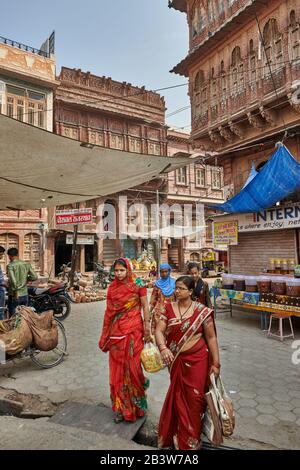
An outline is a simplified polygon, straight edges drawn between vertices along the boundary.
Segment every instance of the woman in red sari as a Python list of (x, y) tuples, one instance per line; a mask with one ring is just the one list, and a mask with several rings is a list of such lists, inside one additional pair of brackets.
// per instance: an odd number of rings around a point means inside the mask
[[(110, 389), (112, 408), (115, 413), (115, 421), (118, 422), (123, 420), (133, 422), (139, 417), (144, 416), (147, 406), (145, 391), (147, 383), (142, 370), (140, 356), (145, 342), (150, 340), (150, 329), (149, 310), (147, 300), (147, 289), (141, 286), (140, 280), (134, 280), (133, 274), (129, 260), (122, 258), (115, 261), (114, 266), (115, 279), (109, 287), (107, 298), (107, 307), (105, 313), (102, 333), (99, 343), (100, 349), (104, 352), (109, 351)], [(143, 307), (144, 322), (140, 314)]]
[(192, 300), (194, 284), (191, 278), (187, 276), (182, 276), (176, 282), (175, 292), (177, 301), (167, 304), (165, 313), (161, 317), (156, 329), (156, 341), (164, 361), (169, 367), (171, 382), (160, 417), (158, 446), (162, 448), (174, 446), (178, 450), (195, 450), (201, 447), (202, 418), (206, 407), (205, 394), (209, 381), (210, 374), (220, 375), (219, 353), (212, 310), (207, 307)]

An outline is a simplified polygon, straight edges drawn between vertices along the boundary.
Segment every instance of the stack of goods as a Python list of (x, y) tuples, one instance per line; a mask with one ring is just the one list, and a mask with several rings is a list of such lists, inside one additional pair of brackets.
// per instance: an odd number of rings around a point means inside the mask
[(268, 272), (274, 274), (284, 274), (282, 275), (289, 274), (294, 274), (294, 271), (295, 263), (294, 259), (270, 259), (269, 261)]
[[(87, 281), (81, 279), (75, 287), (70, 288), (68, 292), (72, 300), (77, 303), (86, 303), (105, 300), (108, 292), (104, 290), (99, 287), (93, 285), (92, 277), (88, 278), (87, 276)], [(52, 287), (50, 285), (61, 284), (61, 281), (49, 279), (48, 283), (41, 284), (37, 287), (43, 288)]]
[(245, 278), (245, 288), (246, 292), (255, 293), (253, 292), (258, 292), (258, 278), (255, 276), (244, 276)]
[(84, 286), (74, 287), (69, 290), (69, 294), (73, 301), (77, 303), (87, 303), (92, 302), (101, 301), (106, 299), (107, 291), (102, 290), (102, 289), (86, 285), (88, 286)]
[(261, 303), (265, 306), (278, 309), (287, 310), (300, 311), (300, 279), (283, 277), (279, 277), (275, 276), (277, 277), (272, 277), (271, 286), (271, 291), (268, 293), (261, 293)]

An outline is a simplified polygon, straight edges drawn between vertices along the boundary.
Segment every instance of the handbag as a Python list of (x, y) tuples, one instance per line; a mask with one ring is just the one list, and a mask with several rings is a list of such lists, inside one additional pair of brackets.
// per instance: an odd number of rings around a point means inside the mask
[(218, 404), (218, 399), (214, 389), (212, 385), (211, 385), (208, 392), (205, 394), (205, 398), (207, 406), (202, 422), (202, 431), (214, 447), (219, 447), (223, 442), (222, 431), (220, 419), (220, 414)]
[(214, 383), (213, 387), (215, 385), (219, 393), (219, 398), (218, 402), (220, 413), (220, 418), (222, 430), (223, 437), (230, 437), (233, 433), (235, 426), (235, 415), (232, 401), (228, 395), (225, 389), (221, 376), (216, 381), (214, 377)]
[(203, 432), (212, 444), (217, 447), (221, 445), (223, 441), (223, 437), (230, 437), (233, 433), (235, 425), (235, 418), (233, 405), (231, 400), (226, 392), (221, 376), (217, 380), (213, 373), (210, 378), (211, 382), (209, 389), (205, 396), (207, 404), (207, 409), (203, 418)]
[(146, 372), (153, 373), (160, 371), (164, 366), (160, 353), (157, 347), (157, 346), (152, 343), (146, 343), (141, 353), (141, 361)]

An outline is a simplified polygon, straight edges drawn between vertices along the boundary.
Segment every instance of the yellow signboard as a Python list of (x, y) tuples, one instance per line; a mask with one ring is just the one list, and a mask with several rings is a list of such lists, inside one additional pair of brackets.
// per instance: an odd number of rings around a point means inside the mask
[(234, 245), (238, 245), (238, 221), (225, 221), (223, 222), (214, 222), (214, 247), (223, 246)]

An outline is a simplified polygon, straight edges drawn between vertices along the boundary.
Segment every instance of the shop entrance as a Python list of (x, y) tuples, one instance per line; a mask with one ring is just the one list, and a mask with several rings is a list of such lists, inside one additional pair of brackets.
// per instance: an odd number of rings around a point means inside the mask
[(91, 272), (95, 270), (95, 267), (94, 262), (98, 261), (97, 260), (97, 245), (96, 243), (93, 245), (85, 245), (85, 272)]
[(66, 243), (65, 236), (64, 234), (64, 238), (58, 238), (55, 242), (55, 275), (56, 275), (61, 271), (61, 267), (63, 264), (67, 264), (71, 262), (72, 252), (72, 245), (67, 245)]

